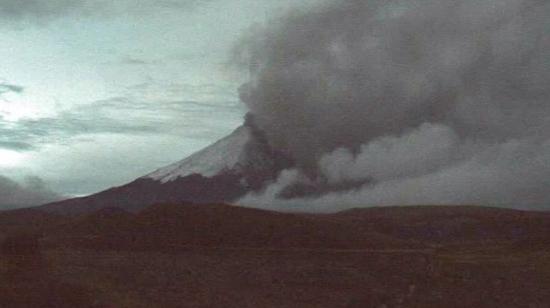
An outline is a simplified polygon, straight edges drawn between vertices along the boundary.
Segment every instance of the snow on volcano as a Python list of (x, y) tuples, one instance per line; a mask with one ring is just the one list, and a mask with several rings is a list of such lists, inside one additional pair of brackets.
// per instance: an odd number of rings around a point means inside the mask
[(246, 145), (251, 141), (251, 133), (249, 128), (245, 126), (240, 126), (230, 135), (180, 161), (159, 169), (145, 176), (144, 178), (150, 178), (163, 183), (169, 182), (182, 177), (188, 176), (192, 174), (198, 174), (207, 177), (212, 177), (224, 171), (230, 170), (241, 169), (238, 167), (246, 164), (247, 156)]
[(41, 209), (53, 212), (75, 214), (88, 213), (106, 207), (117, 207), (132, 211), (137, 211), (151, 204), (188, 202), (193, 203), (231, 203), (251, 192), (260, 190), (275, 180), (281, 171), (292, 166), (291, 162), (286, 156), (270, 147), (262, 132), (255, 127), (251, 119), (247, 118), (244, 125), (239, 127), (226, 137), (180, 161), (159, 169), (132, 182), (119, 187), (114, 187), (90, 196), (72, 199), (45, 205)]

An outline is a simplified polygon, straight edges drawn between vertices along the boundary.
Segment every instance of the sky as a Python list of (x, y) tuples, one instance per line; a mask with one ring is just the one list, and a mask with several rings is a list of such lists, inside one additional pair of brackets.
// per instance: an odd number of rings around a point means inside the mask
[(109, 1), (61, 0), (0, 0), (0, 145), (0, 203), (16, 203), (15, 191), (38, 190), (39, 194), (23, 204), (10, 204), (15, 207), (38, 201), (42, 195), (48, 201), (56, 196), (75, 196), (88, 194), (125, 183), (167, 164), (179, 160), (224, 136), (240, 125), (246, 109), (239, 101), (237, 89), (247, 75), (228, 64), (232, 53), (241, 36), (275, 16), (296, 6), (296, 1), (248, 0), (131, 0)]

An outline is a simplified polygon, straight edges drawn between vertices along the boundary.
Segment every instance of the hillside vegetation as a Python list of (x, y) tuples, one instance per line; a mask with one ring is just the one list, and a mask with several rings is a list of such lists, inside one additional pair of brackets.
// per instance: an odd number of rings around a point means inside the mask
[(2, 243), (0, 261), (0, 307), (333, 307), (548, 307), (550, 295), (550, 214), (478, 207), (404, 207), (357, 209), (334, 214), (286, 214), (222, 205), (186, 205), (157, 205), (134, 214), (115, 208), (106, 208), (87, 215), (72, 217), (58, 216), (32, 209), (0, 213), (0, 234)]

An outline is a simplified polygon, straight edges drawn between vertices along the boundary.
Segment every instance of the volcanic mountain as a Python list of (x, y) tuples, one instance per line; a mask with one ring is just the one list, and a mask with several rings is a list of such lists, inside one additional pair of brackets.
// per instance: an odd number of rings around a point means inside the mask
[(93, 212), (103, 208), (112, 207), (120, 208), (128, 211), (135, 212), (153, 204), (166, 203), (179, 203), (183, 202), (196, 204), (215, 203), (230, 203), (237, 200), (249, 192), (260, 190), (268, 183), (276, 178), (280, 171), (293, 165), (291, 160), (281, 153), (271, 148), (263, 134), (253, 123), (249, 116), (243, 125), (234, 130), (231, 134), (198, 152), (178, 162), (162, 168), (122, 186), (109, 189), (89, 196), (65, 200), (41, 206), (40, 208), (49, 212), (74, 215)]

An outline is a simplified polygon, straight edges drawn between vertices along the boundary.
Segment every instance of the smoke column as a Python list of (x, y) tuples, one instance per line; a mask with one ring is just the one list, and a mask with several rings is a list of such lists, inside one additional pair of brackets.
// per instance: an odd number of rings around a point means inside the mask
[[(272, 147), (282, 151), (296, 163), (296, 169), (283, 172), (278, 180), (262, 193), (246, 196), (240, 203), (293, 204), (323, 208), (394, 204), (477, 204), (519, 207), (550, 207), (550, 2), (538, 0), (410, 0), (404, 1), (346, 0), (332, 2), (289, 15), (264, 29), (256, 31), (241, 42), (239, 52), (250, 65), (251, 79), (240, 88), (241, 97)], [(362, 184), (345, 191), (327, 190), (313, 197), (285, 200), (280, 195), (287, 188), (298, 183), (322, 187), (333, 187), (349, 182)]]

